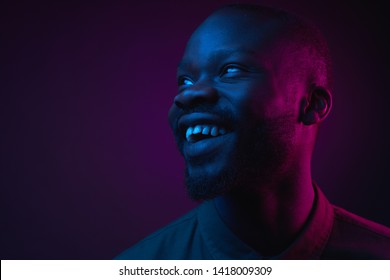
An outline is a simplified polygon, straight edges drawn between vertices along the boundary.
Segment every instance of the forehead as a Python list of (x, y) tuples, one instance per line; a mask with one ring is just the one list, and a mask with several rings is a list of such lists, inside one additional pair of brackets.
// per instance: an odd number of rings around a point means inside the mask
[(265, 52), (280, 36), (282, 28), (281, 22), (273, 18), (266, 18), (253, 15), (247, 13), (228, 10), (216, 13), (212, 15), (203, 22), (193, 34), (188, 42), (183, 59), (185, 60), (193, 57), (216, 56), (220, 55), (233, 54), (241, 52), (246, 53), (258, 53)]

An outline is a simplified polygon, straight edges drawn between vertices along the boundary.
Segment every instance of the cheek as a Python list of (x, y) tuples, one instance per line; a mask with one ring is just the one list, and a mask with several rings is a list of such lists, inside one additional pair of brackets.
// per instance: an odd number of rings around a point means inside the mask
[(267, 77), (263, 77), (255, 82), (248, 84), (248, 86), (245, 90), (246, 94), (242, 103), (245, 106), (244, 109), (249, 110), (250, 114), (251, 115), (259, 119), (262, 119), (277, 116), (286, 109), (285, 101), (281, 93)]
[(262, 95), (252, 99), (248, 103), (247, 110), (249, 111), (250, 115), (260, 120), (269, 119), (284, 115), (288, 110), (288, 106), (285, 101), (284, 98), (272, 95)]
[(264, 119), (272, 119), (289, 115), (298, 115), (299, 111), (299, 103), (298, 105), (295, 98), (287, 98), (289, 92), (272, 91), (274, 90), (265, 89), (253, 95), (253, 98), (248, 103), (249, 107), (248, 107), (252, 115), (261, 120)]

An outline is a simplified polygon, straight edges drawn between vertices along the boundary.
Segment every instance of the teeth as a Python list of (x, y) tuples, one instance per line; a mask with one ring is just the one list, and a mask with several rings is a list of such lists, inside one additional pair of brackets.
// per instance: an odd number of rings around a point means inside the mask
[(201, 125), (197, 125), (194, 127), (193, 134), (197, 134), (202, 132), (202, 126)]
[(189, 138), (193, 133), (194, 128), (193, 127), (189, 127), (186, 132), (186, 138), (188, 142), (189, 140)]
[(213, 136), (217, 136), (218, 134), (218, 128), (215, 126), (213, 126), (211, 130), (211, 135)]
[(210, 127), (209, 126), (205, 126), (202, 131), (203, 136), (204, 135), (208, 135), (210, 132)]
[(204, 125), (197, 125), (193, 127), (188, 127), (186, 131), (186, 137), (187, 141), (191, 142), (191, 136), (194, 135), (198, 134), (209, 135), (215, 137), (217, 136), (226, 134), (227, 132), (224, 128), (220, 128), (216, 126)]

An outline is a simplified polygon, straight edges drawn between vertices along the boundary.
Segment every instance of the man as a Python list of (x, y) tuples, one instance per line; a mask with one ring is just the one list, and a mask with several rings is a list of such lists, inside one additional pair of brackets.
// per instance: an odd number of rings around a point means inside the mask
[(117, 257), (119, 259), (390, 259), (390, 229), (359, 217), (329, 203), (311, 177), (310, 162), (319, 125), (328, 115), (332, 106), (330, 61), (328, 48), (320, 32), (312, 25), (288, 13), (260, 6), (248, 5), (230, 5), (217, 10), (200, 25), (190, 38), (178, 68), (178, 82), (179, 90), (169, 113), (169, 121), (186, 164), (186, 183), (190, 197), (205, 202), (186, 215), (143, 240)]

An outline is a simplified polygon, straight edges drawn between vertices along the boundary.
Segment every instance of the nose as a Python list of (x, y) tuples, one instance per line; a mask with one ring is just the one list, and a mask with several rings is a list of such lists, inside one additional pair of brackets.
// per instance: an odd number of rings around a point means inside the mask
[(174, 101), (175, 105), (181, 109), (191, 108), (197, 105), (206, 103), (211, 104), (216, 102), (218, 98), (217, 90), (213, 87), (205, 83), (198, 82), (184, 90), (175, 97)]

